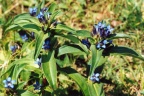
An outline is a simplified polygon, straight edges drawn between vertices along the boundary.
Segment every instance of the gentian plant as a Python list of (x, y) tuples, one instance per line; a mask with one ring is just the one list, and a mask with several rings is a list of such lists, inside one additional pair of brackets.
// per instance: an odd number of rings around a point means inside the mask
[[(28, 13), (20, 14), (16, 16), (9, 22), (8, 22), (7, 26), (4, 31), (5, 35), (9, 33), (15, 33), (14, 37), (11, 41), (18, 43), (21, 47), (16, 54), (6, 53), (9, 54), (4, 64), (1, 68), (1, 81), (3, 81), (3, 86), (0, 90), (4, 92), (4, 87), (13, 89), (15, 88), (14, 93), (18, 96), (22, 95), (33, 96), (58, 96), (63, 93), (65, 89), (61, 87), (60, 78), (61, 74), (66, 75), (71, 80), (78, 86), (79, 90), (78, 92), (84, 96), (105, 96), (103, 88), (103, 82), (101, 82), (102, 75), (99, 75), (102, 73), (104, 65), (107, 60), (108, 56), (112, 54), (118, 54), (132, 56), (144, 60), (142, 56), (132, 49), (127, 47), (122, 46), (118, 46), (113, 43), (113, 39), (128, 37), (125, 33), (117, 34), (114, 29), (107, 23), (101, 20), (98, 24), (94, 24), (92, 32), (85, 30), (79, 30), (71, 28), (63, 23), (60, 22), (60, 19), (57, 19), (61, 12), (61, 11), (57, 9), (57, 5), (54, 3), (52, 3), (46, 8), (44, 1), (37, 6), (30, 8)], [(84, 71), (85, 69), (85, 74), (78, 72), (73, 66), (77, 64), (79, 60), (81, 64), (85, 66)], [(10, 51), (15, 52), (17, 48), (14, 44), (14, 46), (10, 46)], [(5, 76), (10, 76), (8, 79), (4, 80)], [(39, 90), (39, 92), (35, 92), (34, 90)], [(39, 68), (34, 65), (38, 64)], [(74, 94), (74, 96), (78, 96), (80, 95)], [(15, 86), (13, 81), (15, 79)], [(29, 39), (31, 36), (33, 39)]]

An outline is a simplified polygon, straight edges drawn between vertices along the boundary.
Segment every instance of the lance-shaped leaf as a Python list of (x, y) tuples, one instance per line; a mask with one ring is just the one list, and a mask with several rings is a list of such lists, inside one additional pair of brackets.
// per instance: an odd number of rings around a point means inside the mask
[(60, 46), (58, 53), (59, 51), (58, 56), (65, 54), (71, 53), (72, 54), (85, 54), (83, 50), (83, 49), (78, 46), (74, 46), (76, 47), (72, 46), (65, 45), (61, 47)]
[(60, 36), (70, 40), (75, 43), (79, 43), (81, 41), (76, 37), (75, 36), (68, 34), (69, 35), (58, 34), (60, 35), (55, 35), (59, 37)]
[(63, 24), (58, 24), (55, 29), (59, 30), (63, 30), (69, 33), (75, 34), (76, 32), (77, 31)]
[(39, 55), (40, 52), (42, 48), (42, 46), (44, 43), (45, 38), (46, 40), (47, 34), (44, 35), (44, 33), (42, 31), (41, 34), (37, 36), (36, 41), (35, 50), (34, 57), (35, 61)]
[(21, 96), (40, 96), (37, 94), (33, 93), (29, 91), (22, 90), (18, 90), (18, 94)]
[(24, 14), (20, 14), (16, 16), (15, 16), (12, 22), (12, 24), (18, 24), (18, 22), (22, 22), (23, 20), (29, 22), (31, 22), (39, 26), (41, 26), (41, 23), (38, 22), (40, 21), (36, 18), (29, 15), (31, 14), (27, 13), (22, 13)]
[(96, 68), (97, 67), (101, 65), (106, 61), (106, 57), (102, 56), (102, 54), (103, 50), (97, 50), (94, 44), (93, 46), (92, 44), (91, 49), (92, 55), (91, 64), (92, 62), (90, 69), (90, 73), (88, 74), (92, 75), (94, 72)]
[(56, 90), (57, 88), (57, 74), (56, 61), (54, 57), (54, 53), (56, 52), (53, 51), (48, 51), (50, 52), (46, 55), (43, 55), (42, 58), (42, 69), (44, 74), (46, 78), (53, 90)]
[(132, 39), (133, 38), (129, 35), (122, 33), (118, 33), (116, 34), (109, 34), (111, 35), (107, 38), (111, 39), (124, 38), (128, 38)]
[[(3, 74), (2, 72), (0, 76), (2, 76), (8, 72), (11, 71), (12, 74), (15, 67), (16, 66), (18, 65), (16, 64), (25, 64), (23, 63), (28, 64), (29, 64), (33, 62), (31, 58), (21, 58), (23, 59), (19, 59), (11, 63), (8, 68)], [(20, 66), (23, 67), (23, 66), (24, 65)]]
[(91, 37), (90, 32), (86, 30), (77, 30), (75, 35), (85, 37)]
[(48, 11), (52, 13), (54, 12), (57, 7), (58, 6), (54, 3), (50, 3), (52, 4), (50, 5)]
[(122, 55), (131, 56), (137, 58), (138, 58), (144, 61), (144, 57), (141, 56), (143, 55), (141, 55), (134, 50), (128, 47), (120, 46), (117, 46), (110, 48), (107, 50), (105, 51), (110, 54), (110, 53), (114, 54), (118, 54)]
[(92, 82), (87, 82), (87, 79), (82, 76), (76, 71), (73, 69), (69, 67), (64, 67), (66, 68), (60, 68), (59, 71), (67, 75), (71, 78), (77, 83), (84, 95), (85, 96), (104, 96), (102, 95), (96, 95), (100, 93), (98, 91), (100, 90), (95, 90), (95, 89)]
[(20, 73), (24, 68), (27, 64), (23, 63), (24, 64), (16, 64), (12, 73), (12, 77), (14, 80), (18, 80), (17, 79)]
[(10, 26), (6, 28), (5, 33), (5, 34), (12, 30), (23, 29), (23, 30), (27, 30), (31, 32), (35, 32), (35, 33), (39, 34), (40, 29), (41, 31), (40, 27), (32, 23), (28, 22), (24, 22), (20, 23), (11, 25)]
[[(105, 94), (103, 88), (103, 84), (101, 83), (97, 84), (99, 83), (88, 82), (89, 88), (92, 94), (93, 93), (95, 93), (95, 96), (105, 96)], [(94, 91), (95, 92), (93, 92), (93, 91)]]

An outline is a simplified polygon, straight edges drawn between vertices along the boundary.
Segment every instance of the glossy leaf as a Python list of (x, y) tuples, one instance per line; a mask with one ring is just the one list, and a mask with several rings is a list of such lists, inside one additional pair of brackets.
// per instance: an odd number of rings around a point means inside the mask
[(47, 35), (43, 35), (45, 34), (42, 32), (41, 33), (36, 39), (35, 50), (34, 57), (35, 61), (39, 55), (40, 52), (42, 48), (43, 43), (44, 45), (44, 40), (46, 39)]
[(95, 96), (105, 96), (103, 88), (103, 84), (101, 83), (97, 84), (99, 83), (88, 82), (89, 88), (91, 92), (91, 93), (95, 93)]
[(101, 65), (106, 61), (106, 57), (102, 56), (102, 54), (103, 50), (97, 50), (95, 46), (96, 45), (92, 45), (91, 47), (92, 55), (91, 64), (92, 62), (90, 69), (90, 73), (88, 74), (92, 75), (97, 67)]
[(55, 20), (56, 16), (57, 16), (63, 12), (59, 10), (58, 10), (56, 11), (51, 15), (50, 20), (51, 23)]
[(43, 55), (42, 58), (43, 62), (42, 60), (42, 69), (44, 74), (46, 78), (53, 90), (57, 89), (57, 74), (56, 61), (54, 57), (54, 51), (51, 51), (47, 54), (49, 55)]
[(63, 37), (70, 40), (75, 43), (79, 43), (80, 41), (78, 38), (72, 35), (68, 35), (70, 34), (66, 35), (57, 35)]
[(58, 56), (60, 56), (61, 55), (70, 53), (75, 54), (84, 54), (83, 50), (79, 48), (71, 46), (65, 45), (61, 47), (60, 46), (58, 53), (59, 51)]
[(27, 30), (31, 32), (35, 32), (35, 33), (39, 34), (40, 29), (41, 31), (40, 27), (37, 26), (37, 25), (27, 22), (23, 22), (21, 23), (16, 24), (12, 25), (11, 25), (8, 27), (7, 28), (5, 31), (5, 34), (12, 30), (23, 29), (23, 30)]
[(40, 96), (37, 94), (35, 94), (29, 91), (26, 91), (20, 94), (22, 95), (19, 96)]
[(65, 55), (64, 60), (57, 59), (57, 63), (60, 67), (64, 67), (69, 66), (73, 63), (71, 62), (70, 61), (70, 60), (68, 56), (69, 55)]
[(20, 73), (24, 68), (26, 66), (25, 62), (24, 64), (16, 64), (16, 65), (13, 71), (13, 76), (11, 77), (15, 80), (17, 80), (18, 77)]
[(89, 31), (85, 30), (80, 30), (76, 31), (76, 34), (74, 35), (85, 37), (91, 37), (91, 35)]
[(118, 33), (116, 34), (112, 34), (107, 38), (111, 39), (124, 38), (128, 38), (132, 39), (133, 38), (129, 35), (122, 33)]
[(67, 26), (62, 24), (58, 24), (55, 29), (59, 30), (63, 30), (69, 33), (71, 33), (75, 34), (76, 32), (77, 31)]
[(34, 23), (35, 23), (35, 24), (40, 26), (41, 25), (38, 20), (37, 18), (30, 16), (30, 14), (28, 13), (22, 13), (24, 14), (20, 14), (16, 16), (15, 16), (12, 23), (14, 24), (18, 24), (18, 22), (21, 22), (23, 20), (28, 21)]
[(23, 59), (19, 59), (11, 63), (6, 71), (0, 75), (2, 76), (8, 72), (10, 71), (14, 72), (13, 71), (16, 65), (17, 67), (17, 64), (29, 64), (33, 62), (31, 58), (21, 58)]
[(143, 56), (139, 54), (134, 50), (128, 47), (120, 46), (117, 46), (113, 47), (108, 50), (107, 49), (107, 53), (118, 54), (129, 56), (133, 56), (132, 57), (138, 58), (144, 61), (144, 57), (141, 57)]
[(50, 3), (52, 4), (50, 5), (48, 11), (52, 13), (54, 13), (54, 11), (57, 7), (58, 6), (54, 3)]

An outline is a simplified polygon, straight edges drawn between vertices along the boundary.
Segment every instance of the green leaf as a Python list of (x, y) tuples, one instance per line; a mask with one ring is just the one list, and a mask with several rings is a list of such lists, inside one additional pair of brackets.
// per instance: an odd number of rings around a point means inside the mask
[(37, 94), (35, 94), (29, 91), (27, 91), (23, 92), (20, 96), (40, 96)]
[(25, 25), (21, 24), (18, 24), (22, 29), (27, 30), (31, 32), (34, 32), (38, 34), (41, 32), (38, 32), (42, 29), (35, 24), (30, 23), (28, 24), (23, 24)]
[(54, 13), (54, 12), (57, 7), (58, 6), (54, 3), (50, 3), (52, 4), (50, 5), (48, 10), (49, 12)]
[(85, 30), (80, 30), (76, 31), (76, 34), (74, 35), (85, 37), (91, 37), (91, 35), (89, 31)]
[(60, 68), (59, 71), (67, 75), (71, 78), (77, 83), (84, 95), (85, 96), (100, 96), (102, 95), (97, 95), (96, 91), (94, 90), (94, 86), (93, 86), (91, 81), (91, 84), (87, 84), (89, 83), (85, 80), (87, 79), (85, 78), (78, 73), (78, 72), (73, 69), (69, 67), (65, 67), (67, 68)]
[(10, 25), (10, 26), (6, 28), (4, 34), (6, 34), (10, 31), (13, 30), (21, 29), (21, 27), (17, 25), (13, 24), (15, 25)]
[(23, 63), (25, 64), (16, 64), (14, 70), (13, 69), (13, 73), (12, 76), (13, 74), (12, 78), (15, 80), (17, 80), (17, 79), (20, 73), (24, 68), (27, 64)]
[(43, 35), (45, 34), (42, 32), (41, 33), (36, 39), (35, 51), (34, 56), (35, 61), (39, 55), (40, 52), (42, 48), (42, 46), (44, 43), (45, 38), (46, 40), (47, 34)]
[(84, 54), (83, 50), (79, 48), (72, 46), (65, 45), (61, 47), (60, 46), (58, 56), (65, 54), (71, 53), (76, 54)]
[(73, 63), (71, 62), (70, 61), (70, 60), (68, 56), (69, 55), (65, 55), (64, 60), (57, 59), (57, 63), (60, 67), (64, 67), (69, 66)]
[(40, 32), (41, 28), (35, 24), (33, 24), (29, 22), (22, 22), (24, 23), (13, 24), (15, 25), (10, 25), (10, 26), (6, 28), (5, 33), (5, 34), (12, 30), (23, 29), (23, 30), (27, 30), (31, 32), (35, 32), (35, 33), (39, 34), (39, 30)]
[(118, 54), (122, 55), (131, 56), (137, 58), (138, 58), (144, 61), (144, 57), (143, 59), (142, 55), (139, 54), (134, 50), (128, 47), (120, 46), (117, 46), (113, 47), (108, 50), (107, 49), (107, 53)]
[(49, 51), (48, 55), (43, 55), (42, 58), (42, 69), (44, 74), (46, 78), (53, 90), (56, 90), (57, 88), (57, 74), (56, 61), (54, 57), (54, 53), (56, 52), (52, 51)]
[(24, 13), (20, 14), (14, 17), (14, 18), (12, 22), (12, 24), (17, 24), (23, 21), (24, 21), (27, 22), (25, 21), (33, 23), (39, 26), (41, 26), (41, 24), (37, 18), (30, 16), (30, 14), (28, 13)]
[(7, 72), (11, 71), (12, 74), (13, 72), (13, 71), (16, 65), (19, 64), (25, 64), (23, 63), (28, 64), (29, 64), (33, 62), (31, 58), (21, 58), (23, 59), (18, 59), (13, 62), (9, 65), (7, 70), (3, 73), (2, 73), (0, 77), (7, 73)]
[(132, 39), (133, 38), (129, 35), (122, 33), (117, 33), (115, 34), (111, 34), (109, 37), (109, 39), (113, 39), (122, 38), (128, 38)]
[(79, 43), (80, 41), (78, 38), (72, 35), (68, 35), (70, 34), (66, 35), (57, 35), (65, 38), (66, 38), (70, 40), (75, 43)]
[(95, 93), (95, 96), (105, 96), (103, 88), (103, 84), (101, 83), (97, 84), (99, 83), (88, 82), (89, 87), (89, 91), (90, 89), (91, 93)]
[(4, 70), (6, 71), (1, 72), (0, 78), (1, 77), (7, 73), (10, 72), (12, 72), (15, 66), (15, 64), (10, 64), (12, 65), (9, 65), (7, 69)]
[(102, 56), (102, 54), (103, 50), (97, 50), (95, 47), (95, 45), (91, 45), (92, 56), (91, 63), (92, 63), (90, 69), (91, 67), (90, 72), (89, 74), (92, 75), (97, 67), (100, 66), (106, 61), (106, 57)]
[(20, 83), (19, 83), (17, 87), (17, 89), (23, 89), (24, 85), (26, 85), (26, 83), (28, 82), (24, 81)]
[(54, 18), (63, 12), (59, 10), (56, 11), (51, 15), (50, 20), (51, 23), (56, 19)]
[(55, 29), (59, 30), (63, 30), (69, 33), (69, 32), (75, 34), (76, 32), (77, 31), (67, 26), (62, 24), (58, 24)]

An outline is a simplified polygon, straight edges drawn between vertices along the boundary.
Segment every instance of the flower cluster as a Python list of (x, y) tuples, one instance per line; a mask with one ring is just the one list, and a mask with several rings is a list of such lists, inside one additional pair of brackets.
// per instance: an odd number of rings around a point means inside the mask
[(88, 47), (86, 48), (90, 48), (90, 41), (89, 43), (88, 39), (82, 39), (81, 43), (82, 43)]
[(33, 8), (29, 8), (29, 12), (31, 16), (36, 16), (37, 10), (37, 8), (35, 7)]
[(36, 80), (36, 84), (32, 85), (34, 86), (34, 90), (40, 90), (42, 85), (37, 81)]
[(28, 34), (25, 32), (27, 31), (21, 30), (20, 29), (19, 34), (23, 41), (27, 41), (28, 39)]
[(114, 45), (112, 44), (112, 40), (104, 40), (100, 41), (97, 45), (96, 43), (96, 48), (99, 49), (104, 49), (110, 46), (110, 45)]
[(31, 9), (30, 7), (29, 12), (31, 16), (36, 16), (36, 19), (37, 17), (40, 22), (41, 23), (46, 24), (47, 22), (47, 20), (49, 20), (51, 13), (46, 11), (48, 11), (48, 8), (45, 8), (45, 7), (40, 10), (39, 15), (38, 13), (37, 15), (38, 11), (36, 7), (32, 8)]
[(112, 40), (107, 40), (107, 37), (110, 36), (110, 35), (114, 29), (110, 27), (112, 26), (108, 25), (108, 26), (103, 22), (99, 22), (99, 23), (94, 25), (92, 33), (92, 36), (96, 36), (95, 35), (100, 37), (101, 39), (101, 41), (96, 44), (96, 48), (99, 49), (105, 49), (111, 46), (109, 45), (112, 45), (113, 47)]
[(9, 77), (5, 80), (3, 80), (4, 86), (6, 88), (12, 88), (13, 90), (14, 86), (15, 80), (12, 80), (11, 77)]
[(106, 38), (107, 37), (111, 34), (114, 29), (110, 27), (112, 26), (108, 25), (108, 27), (105, 23), (101, 22), (98, 22), (100, 23), (94, 25), (92, 35), (98, 35), (102, 38)]
[(92, 81), (95, 82), (99, 82), (99, 78), (100, 74), (98, 73), (94, 74), (90, 77), (91, 82)]
[(12, 45), (11, 44), (10, 49), (12, 52), (12, 53), (16, 52), (16, 51), (18, 48), (19, 47), (15, 44), (16, 45)]
[(50, 49), (50, 41), (48, 37), (44, 42), (43, 46), (41, 47), (46, 50)]

